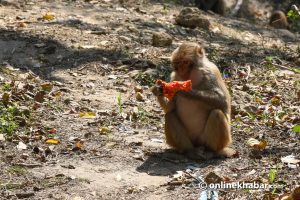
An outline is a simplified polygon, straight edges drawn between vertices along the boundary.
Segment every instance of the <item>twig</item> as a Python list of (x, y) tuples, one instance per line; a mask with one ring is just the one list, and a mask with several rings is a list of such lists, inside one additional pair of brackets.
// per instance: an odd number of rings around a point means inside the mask
[[(300, 73), (300, 72), (298, 72), (294, 70), (293, 69), (286, 66), (274, 63), (270, 63), (273, 65), (277, 67), (291, 71), (295, 73)], [(267, 63), (265, 60), (264, 62), (260, 63), (262, 64)]]
[(18, 166), (32, 168), (38, 167), (42, 167), (42, 165), (37, 163), (15, 163), (12, 165)]

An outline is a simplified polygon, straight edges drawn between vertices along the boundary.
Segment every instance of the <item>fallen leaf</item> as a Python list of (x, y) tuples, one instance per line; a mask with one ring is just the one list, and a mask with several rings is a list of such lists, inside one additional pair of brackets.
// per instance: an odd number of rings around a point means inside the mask
[(118, 78), (116, 75), (108, 75), (107, 78), (110, 79), (114, 80)]
[(279, 105), (280, 103), (280, 98), (277, 96), (273, 96), (275, 97), (272, 97), (271, 101), (272, 105)]
[(57, 129), (53, 128), (47, 131), (51, 134), (56, 134), (57, 133)]
[(18, 26), (23, 28), (28, 26), (27, 25), (27, 24), (23, 22), (20, 22), (18, 25)]
[(300, 133), (300, 124), (298, 124), (294, 126), (292, 130), (294, 131), (292, 132), (299, 133)]
[(267, 141), (264, 140), (260, 141), (256, 139), (252, 138), (251, 138), (247, 141), (247, 145), (251, 147), (255, 147), (254, 148), (262, 150), (266, 148), (267, 144)]
[(292, 155), (288, 155), (290, 156), (282, 157), (281, 160), (284, 164), (285, 163), (297, 164), (300, 163), (300, 160), (295, 158), (296, 157)]
[(219, 183), (223, 181), (224, 181), (224, 179), (222, 175), (217, 172), (213, 171), (212, 171), (208, 173), (205, 178), (205, 182), (208, 184), (213, 183)]
[(0, 134), (0, 141), (5, 141), (5, 138), (3, 134)]
[(162, 139), (158, 139), (154, 138), (150, 140), (153, 142), (158, 143), (163, 143), (163, 140)]
[(82, 118), (95, 118), (96, 117), (96, 113), (94, 112), (80, 112), (79, 116)]
[(107, 127), (101, 127), (100, 129), (99, 127), (99, 132), (101, 135), (105, 135), (110, 132), (110, 129)]
[(176, 180), (182, 179), (183, 175), (183, 171), (176, 171), (176, 174), (173, 175), (173, 179), (178, 179)]
[(43, 102), (45, 96), (45, 92), (44, 91), (40, 91), (38, 92), (37, 92), (34, 98), (35, 101), (41, 103)]
[(53, 86), (53, 84), (49, 83), (44, 83), (42, 84), (41, 85), (42, 89), (45, 91), (50, 92), (52, 90)]
[(44, 142), (47, 144), (55, 144), (56, 145), (60, 143), (61, 142), (57, 139), (56, 139), (50, 138), (52, 139), (48, 139)]
[(5, 105), (7, 105), (9, 101), (10, 95), (9, 93), (4, 93), (2, 96), (2, 103)]
[(47, 20), (50, 21), (55, 19), (55, 16), (53, 14), (47, 13), (42, 17), (43, 20)]
[(119, 174), (117, 174), (116, 179), (117, 181), (121, 181), (122, 179), (121, 175)]
[(252, 170), (245, 175), (248, 176), (252, 175), (256, 173), (256, 170), (254, 169)]
[(110, 142), (106, 143), (106, 146), (109, 148), (111, 148), (115, 146), (117, 144), (114, 142)]
[(138, 92), (143, 93), (143, 88), (141, 86), (137, 85), (134, 87), (135, 92)]
[(27, 145), (25, 144), (21, 141), (20, 141), (17, 146), (18, 151), (19, 150), (23, 150), (27, 149)]
[(97, 48), (97, 46), (91, 45), (79, 45), (78, 48), (81, 49), (93, 49)]
[(144, 95), (142, 93), (138, 92), (136, 94), (136, 99), (139, 101), (144, 101)]
[(81, 150), (83, 146), (82, 142), (78, 141), (77, 144), (76, 142), (72, 150), (72, 151), (76, 151)]

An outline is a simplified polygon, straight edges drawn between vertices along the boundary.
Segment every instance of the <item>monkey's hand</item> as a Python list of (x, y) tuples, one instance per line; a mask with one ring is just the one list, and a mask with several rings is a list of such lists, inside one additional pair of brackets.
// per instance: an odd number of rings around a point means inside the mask
[(161, 85), (156, 85), (152, 87), (151, 90), (154, 95), (158, 97), (161, 96), (163, 96), (163, 86)]

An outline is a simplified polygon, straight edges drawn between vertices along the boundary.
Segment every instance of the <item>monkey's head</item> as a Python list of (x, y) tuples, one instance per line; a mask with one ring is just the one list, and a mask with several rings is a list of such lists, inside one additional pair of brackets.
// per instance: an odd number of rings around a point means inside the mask
[(200, 45), (196, 43), (183, 43), (172, 53), (171, 60), (172, 67), (176, 74), (183, 80), (189, 80), (190, 78), (191, 71), (192, 71), (194, 67), (199, 67), (202, 61), (202, 60), (205, 56), (204, 48)]

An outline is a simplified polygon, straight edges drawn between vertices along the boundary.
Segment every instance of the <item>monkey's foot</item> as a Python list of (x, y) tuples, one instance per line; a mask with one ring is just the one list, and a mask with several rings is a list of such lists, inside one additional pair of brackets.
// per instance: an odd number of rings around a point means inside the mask
[(236, 157), (238, 156), (238, 152), (235, 150), (229, 147), (225, 147), (224, 149), (219, 152), (218, 153), (218, 154), (227, 158)]

